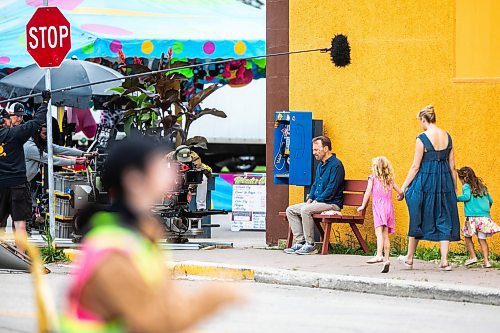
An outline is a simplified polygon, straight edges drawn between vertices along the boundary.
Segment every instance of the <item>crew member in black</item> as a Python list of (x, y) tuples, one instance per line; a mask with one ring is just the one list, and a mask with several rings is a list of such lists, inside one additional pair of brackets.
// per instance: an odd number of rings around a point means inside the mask
[(0, 228), (5, 228), (8, 216), (12, 217), (14, 230), (22, 236), (26, 234), (26, 220), (31, 219), (31, 197), (26, 176), (26, 165), (23, 146), (35, 132), (45, 123), (47, 110), (47, 105), (51, 95), (49, 91), (42, 92), (43, 103), (35, 114), (33, 119), (17, 126), (7, 127), (0, 128)]

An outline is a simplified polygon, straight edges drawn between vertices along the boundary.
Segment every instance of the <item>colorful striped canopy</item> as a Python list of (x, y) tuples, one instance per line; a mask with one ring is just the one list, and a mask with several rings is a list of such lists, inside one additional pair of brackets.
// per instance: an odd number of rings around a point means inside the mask
[[(159, 58), (162, 52), (166, 53), (168, 49), (172, 48), (174, 58), (191, 59), (226, 58), (240, 58), (265, 54), (265, 9), (258, 9), (237, 0), (49, 0), (49, 5), (59, 7), (71, 24), (72, 49), (68, 57), (75, 56), (79, 59), (106, 57), (116, 58), (120, 49), (128, 57)], [(26, 50), (25, 26), (37, 7), (42, 5), (43, 0), (0, 0), (0, 68), (24, 67), (34, 62)]]

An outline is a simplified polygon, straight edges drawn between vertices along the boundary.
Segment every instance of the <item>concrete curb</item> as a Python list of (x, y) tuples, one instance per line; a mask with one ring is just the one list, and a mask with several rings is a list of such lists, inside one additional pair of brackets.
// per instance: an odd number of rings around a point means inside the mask
[(460, 302), (465, 302), (492, 305), (500, 305), (500, 289), (426, 282), (400, 280), (326, 274), (284, 270), (268, 270), (264, 269), (255, 271), (255, 282), (295, 286), (319, 288), (343, 291), (367, 293), (389, 296), (431, 299)]
[[(294, 286), (327, 289), (341, 291), (366, 293), (389, 296), (443, 300), (448, 301), (473, 303), (500, 306), (500, 289), (450, 284), (414, 281), (341, 275), (307, 272), (291, 270), (241, 266), (216, 263), (193, 261), (183, 261), (167, 263), (168, 268), (175, 277), (201, 276), (221, 280), (247, 280), (262, 283)], [(67, 249), (63, 251), (72, 262), (78, 254), (78, 250)]]
[(500, 306), (500, 289), (427, 282), (412, 281), (328, 274), (278, 269), (244, 267), (214, 263), (190, 261), (169, 264), (174, 276), (202, 276), (225, 280), (251, 280), (260, 283), (327, 289), (341, 291), (366, 293), (389, 296), (430, 299), (460, 302), (464, 302)]

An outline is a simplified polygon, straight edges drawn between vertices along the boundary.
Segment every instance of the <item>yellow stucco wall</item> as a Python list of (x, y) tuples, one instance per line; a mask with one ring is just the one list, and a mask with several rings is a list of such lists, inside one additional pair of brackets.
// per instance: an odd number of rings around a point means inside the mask
[[(455, 55), (455, 0), (390, 0), (290, 0), (290, 50), (327, 47), (335, 33), (347, 34), (351, 47), (352, 64), (345, 68), (335, 68), (330, 62), (329, 55), (317, 53), (290, 57), (290, 110), (312, 110), (315, 118), (325, 120), (325, 133), (332, 138), (335, 152), (345, 165), (347, 179), (364, 179), (369, 175), (371, 157), (384, 154), (391, 160), (396, 171), (396, 179), (401, 185), (412, 161), (415, 138), (421, 131), (415, 117), (418, 110), (431, 103), (436, 107), (438, 125), (452, 134), (456, 153), (457, 166), (470, 165), (485, 180), (496, 203), (492, 210), (493, 218), (500, 223), (500, 171), (498, 158), (500, 154), (500, 83), (454, 83)], [(397, 235), (405, 237), (408, 227), (408, 217), (405, 203), (395, 201)], [(290, 203), (301, 201), (303, 188), (291, 187)], [(371, 214), (361, 229), (374, 240)], [(500, 234), (489, 240), (494, 251), (500, 254)], [(459, 210), (463, 224), (463, 207), (459, 203)], [(346, 229), (340, 229), (341, 234), (351, 233)]]
[(484, 80), (495, 80), (500, 81), (500, 1), (496, 0), (456, 0), (455, 6), (456, 32), (455, 48), (456, 50), (456, 68), (455, 75), (459, 78), (481, 78)]

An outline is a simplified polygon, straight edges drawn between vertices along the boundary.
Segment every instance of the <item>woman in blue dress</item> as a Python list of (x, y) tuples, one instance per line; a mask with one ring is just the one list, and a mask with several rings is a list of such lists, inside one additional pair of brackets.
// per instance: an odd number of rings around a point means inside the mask
[[(400, 256), (399, 260), (410, 270), (413, 266), (413, 259), (419, 240), (426, 240), (440, 243), (441, 260), (439, 268), (448, 271), (452, 269), (448, 261), (449, 241), (460, 241), (460, 229), (456, 195), (456, 175), (454, 151), (451, 136), (445, 131), (436, 126), (436, 116), (433, 106), (429, 105), (418, 113), (417, 118), (424, 132), (417, 137), (415, 150), (414, 161), (402, 186), (402, 190), (406, 199), (410, 219), (408, 237), (409, 235), (408, 252), (406, 256)], [(402, 196), (398, 198), (402, 200)]]

